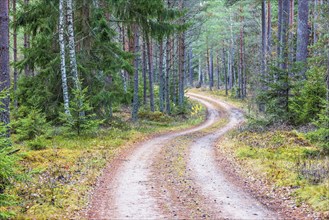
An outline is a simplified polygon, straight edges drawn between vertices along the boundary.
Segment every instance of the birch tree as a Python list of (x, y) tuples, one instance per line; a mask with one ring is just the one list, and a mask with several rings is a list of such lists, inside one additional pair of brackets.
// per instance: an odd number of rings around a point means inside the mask
[(64, 6), (65, 0), (60, 0), (59, 3), (59, 36), (60, 56), (61, 64), (60, 68), (61, 70), (62, 86), (63, 94), (64, 108), (65, 114), (69, 116), (70, 115), (69, 102), (69, 97), (67, 81), (66, 67), (65, 54), (66, 56), (65, 47), (65, 41), (64, 37), (65, 29), (65, 19)]
[(73, 4), (72, 0), (67, 0), (67, 17), (68, 37), (69, 54), (70, 60), (70, 67), (73, 80), (75, 87), (76, 90), (81, 91), (81, 86), (78, 75), (77, 62), (76, 58), (75, 41), (74, 27), (73, 16)]

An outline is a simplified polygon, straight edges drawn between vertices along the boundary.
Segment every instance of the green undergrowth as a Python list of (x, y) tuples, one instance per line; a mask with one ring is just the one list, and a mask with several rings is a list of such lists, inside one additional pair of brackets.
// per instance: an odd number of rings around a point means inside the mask
[(306, 203), (318, 211), (329, 211), (329, 162), (328, 158), (322, 155), (320, 149), (310, 143), (301, 135), (293, 131), (269, 131), (261, 133), (250, 132), (246, 131), (238, 134), (231, 139), (232, 142), (231, 146), (237, 158), (241, 161), (243, 165), (250, 169), (255, 176), (261, 176), (269, 183), (273, 184), (274, 187), (284, 187), (289, 188), (289, 195), (295, 199), (297, 206)]
[[(164, 132), (179, 130), (201, 123), (205, 118), (205, 108), (193, 102), (192, 110), (182, 117), (181, 115), (169, 117), (161, 115), (157, 113), (150, 116), (146, 115), (144, 119), (136, 123), (118, 120), (114, 120), (110, 122), (111, 127), (98, 130), (96, 133), (82, 136), (70, 135), (66, 135), (60, 132), (60, 128), (54, 128), (53, 133), (57, 134), (49, 138), (43, 138), (39, 140), (28, 140), (24, 142), (18, 142), (18, 138), (12, 137), (18, 143), (13, 146), (21, 151), (16, 155), (20, 158), (19, 167), (24, 177), (17, 181), (10, 187), (6, 189), (6, 194), (17, 197), (17, 203), (8, 207), (0, 207), (2, 209), (16, 213), (15, 219), (69, 219), (74, 217), (76, 213), (86, 206), (88, 198), (88, 192), (95, 185), (97, 177), (101, 174), (103, 168), (124, 149), (137, 142), (148, 139), (150, 136)], [(43, 146), (39, 151), (37, 147), (30, 147), (33, 142), (39, 142)]]

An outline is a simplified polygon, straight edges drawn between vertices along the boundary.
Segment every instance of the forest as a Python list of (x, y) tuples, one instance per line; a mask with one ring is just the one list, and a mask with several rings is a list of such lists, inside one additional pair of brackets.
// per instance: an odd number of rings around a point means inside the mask
[[(160, 219), (164, 218), (185, 219), (225, 218), (230, 219), (265, 219), (325, 219), (329, 217), (329, 0), (76, 0), (0, 0), (0, 219)], [(258, 204), (251, 207), (242, 198), (245, 192)], [(231, 184), (217, 190), (210, 190), (222, 185), (222, 177)], [(230, 192), (227, 197), (218, 192)], [(211, 148), (207, 153), (202, 145)], [(214, 172), (213, 177), (202, 176)]]

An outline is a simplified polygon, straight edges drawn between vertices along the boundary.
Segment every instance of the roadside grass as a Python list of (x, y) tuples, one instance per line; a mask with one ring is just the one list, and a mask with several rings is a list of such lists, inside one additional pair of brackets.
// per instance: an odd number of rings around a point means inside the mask
[(198, 124), (205, 120), (205, 108), (194, 102), (193, 102), (191, 111), (183, 117), (180, 115), (168, 118), (164, 121), (161, 120), (149, 119), (142, 120), (137, 123), (132, 123), (128, 121), (123, 121), (111, 122), (113, 127), (100, 129), (96, 134), (81, 136), (68, 136), (57, 131), (58, 134), (49, 139), (45, 139), (42, 144), (46, 146), (43, 150), (31, 150), (27, 141), (13, 146), (21, 150), (19, 152), (20, 160), (19, 165), (21, 168), (22, 178), (11, 187), (7, 189), (7, 193), (17, 197), (18, 200), (16, 205), (9, 207), (9, 210), (16, 213), (15, 219), (64, 219), (81, 218), (76, 216), (78, 212), (87, 206), (90, 189), (92, 189), (106, 164), (115, 158), (123, 149), (128, 148), (135, 143), (145, 140), (156, 134), (184, 129)]
[[(228, 156), (239, 168), (239, 174), (244, 176), (252, 180), (261, 180), (268, 185), (274, 194), (284, 191), (284, 196), (292, 198), (297, 207), (307, 204), (314, 210), (324, 214), (324, 216), (329, 216), (329, 158), (321, 153), (321, 148), (310, 142), (305, 135), (294, 130), (288, 129), (283, 126), (269, 129), (264, 129), (249, 131), (247, 122), (242, 128), (230, 133), (223, 139), (218, 147), (218, 151)], [(224, 91), (201, 89), (202, 90), (192, 89), (191, 91), (219, 98), (233, 105), (246, 111), (249, 108), (247, 102), (238, 100), (225, 95)]]
[(315, 211), (325, 212), (329, 212), (329, 162), (328, 158), (320, 154), (320, 149), (310, 143), (303, 137), (295, 131), (287, 131), (279, 130), (277, 131), (269, 131), (261, 133), (257, 133), (246, 131), (233, 134), (229, 137), (225, 138), (221, 143), (220, 150), (233, 155), (237, 159), (240, 166), (245, 172), (243, 172), (247, 178), (261, 179), (273, 189), (278, 192), (285, 191), (289, 197), (294, 199), (296, 206), (300, 206), (305, 203), (309, 204)]

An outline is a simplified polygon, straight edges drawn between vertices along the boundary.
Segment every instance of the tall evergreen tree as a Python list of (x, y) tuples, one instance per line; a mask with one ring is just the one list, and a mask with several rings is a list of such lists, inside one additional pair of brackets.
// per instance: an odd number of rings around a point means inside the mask
[[(9, 1), (7, 0), (3, 0), (1, 1), (0, 2), (0, 74), (0, 92), (2, 92), (8, 90), (10, 86), (10, 79), (9, 56)], [(10, 100), (9, 95), (2, 100), (3, 106), (1, 106), (0, 115), (0, 121), (5, 124), (9, 124), (10, 120), (9, 104)]]

